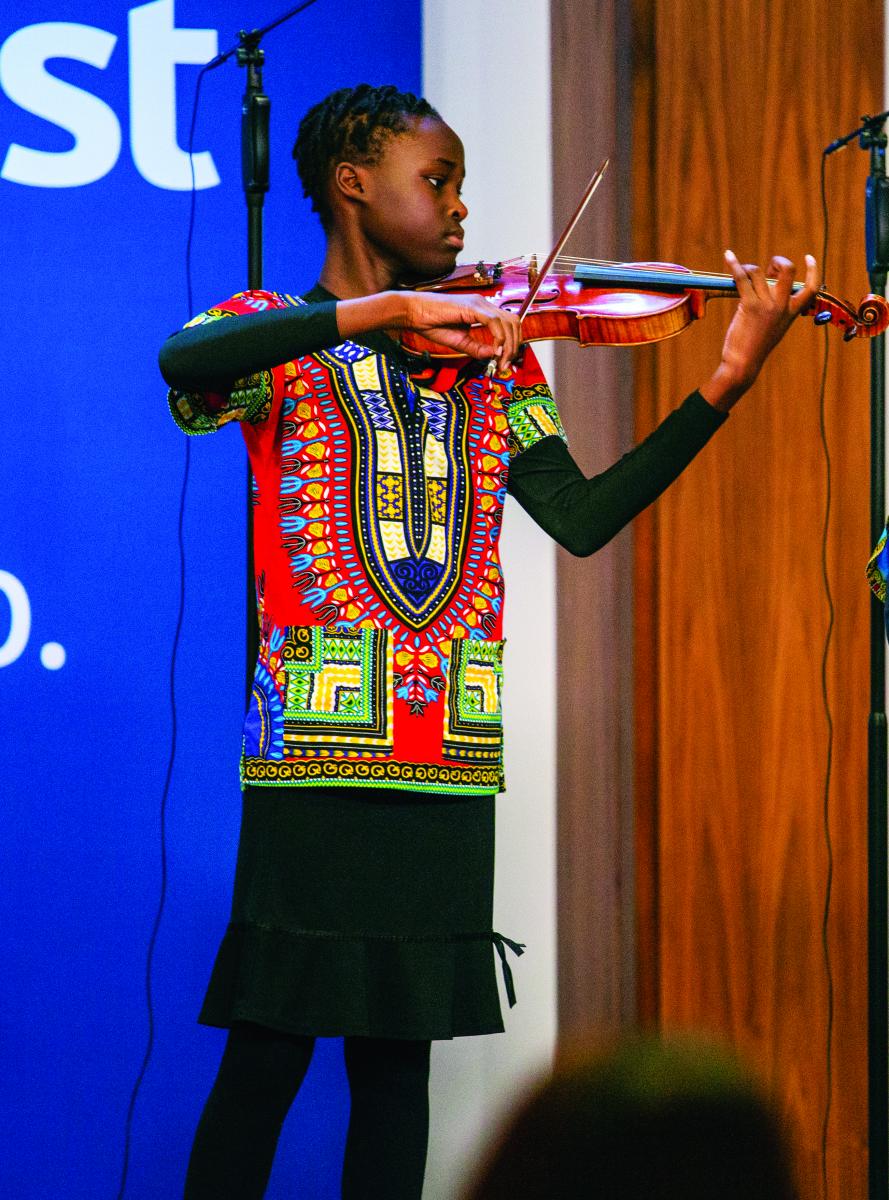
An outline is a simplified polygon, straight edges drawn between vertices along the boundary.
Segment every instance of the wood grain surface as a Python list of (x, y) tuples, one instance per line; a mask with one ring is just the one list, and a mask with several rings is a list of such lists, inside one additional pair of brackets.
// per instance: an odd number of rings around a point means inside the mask
[[(820, 563), (828, 475), (819, 434), (819, 391), (826, 335), (800, 319), (713, 443), (635, 529), (636, 786), (640, 1005), (644, 1018), (665, 1028), (703, 1029), (728, 1039), (768, 1080), (790, 1121), (804, 1197), (821, 1196), (821, 1136), (827, 1098), (828, 990), (821, 939), (829, 856), (824, 821), (828, 734), (820, 683), (829, 615)], [(820, 256), (822, 235), (819, 189), (820, 149), (882, 105), (882, 6), (855, 0), (838, 15), (828, 0), (634, 0), (633, 255), (718, 270), (727, 245), (745, 261), (766, 262), (777, 251), (801, 264), (806, 250)], [(869, 453), (868, 346), (830, 337), (825, 401), (833, 489), (826, 562), (836, 616), (825, 672), (834, 726), (832, 773), (826, 801), (835, 869), (827, 937), (835, 987), (828, 1151), (828, 1195), (853, 1200), (866, 1197), (866, 731), (868, 700), (868, 603), (862, 569), (868, 553)], [(635, 352), (637, 432), (641, 436), (715, 368), (730, 309), (712, 303), (706, 321), (673, 341)], [(857, 301), (867, 290), (862, 225), (867, 156), (853, 146), (827, 161), (831, 238), (824, 278), (829, 290)]]
[[(560, 1034), (577, 1037), (592, 1027), (617, 1029), (635, 1020), (634, 874), (632, 734), (633, 694), (632, 669), (632, 532), (628, 529), (593, 558), (580, 560), (558, 551), (558, 981)], [(611, 258), (626, 258), (630, 249), (630, 13), (621, 0), (551, 0), (554, 237), (562, 231), (595, 167), (607, 154), (612, 159), (608, 173), (567, 246), (566, 254)], [(588, 474), (605, 469), (633, 444), (632, 354), (623, 348), (586, 350), (556, 342), (554, 383), (572, 454)]]

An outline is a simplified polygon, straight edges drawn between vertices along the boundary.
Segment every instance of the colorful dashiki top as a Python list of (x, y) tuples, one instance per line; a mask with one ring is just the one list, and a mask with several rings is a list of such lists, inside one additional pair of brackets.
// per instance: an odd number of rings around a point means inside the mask
[[(254, 543), (260, 646), (243, 740), (242, 781), (260, 785), (351, 785), (477, 795), (502, 790), (502, 627), (504, 586), (497, 549), (510, 459), (548, 435), (565, 438), (551, 393), (530, 351), (510, 381), (444, 370), (427, 385), (414, 380), (391, 358), (349, 340), (239, 381), (229, 395), (170, 391), (171, 412), (183, 431), (209, 433), (232, 420), (240, 420), (254, 475)], [(191, 323), (303, 304), (298, 297), (258, 291), (238, 295)]]
[(887, 582), (889, 582), (889, 546), (887, 546), (887, 529), (889, 529), (889, 518), (887, 524), (882, 533), (867, 565), (867, 578), (872, 590), (881, 602), (886, 603), (887, 599)]

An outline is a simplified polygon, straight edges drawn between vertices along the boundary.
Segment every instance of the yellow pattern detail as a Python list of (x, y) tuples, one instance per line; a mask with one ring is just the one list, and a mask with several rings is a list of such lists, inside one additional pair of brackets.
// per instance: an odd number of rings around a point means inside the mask
[(377, 445), (378, 461), (378, 470), (383, 473), (403, 474), (403, 470), (397, 435), (394, 431), (378, 430), (375, 433)]
[(427, 558), (444, 565), (446, 554), (445, 533), (443, 525), (436, 524), (431, 527), (431, 533), (428, 548), (426, 554)]
[(403, 527), (400, 522), (390, 521), (379, 521), (379, 527), (386, 556), (389, 561), (397, 561), (409, 557)]
[(424, 468), (427, 479), (431, 478), (446, 479), (448, 474), (447, 460), (443, 445), (430, 434), (426, 438), (424, 450)]
[(333, 713), (337, 711), (338, 692), (342, 687), (359, 690), (362, 682), (361, 664), (329, 664), (316, 675), (311, 701), (312, 710)]
[(355, 380), (358, 387), (362, 392), (380, 392), (381, 386), (376, 355), (370, 354), (365, 358), (353, 364), (353, 371)]
[(532, 405), (525, 410), (527, 415), (531, 416), (543, 434), (561, 436), (561, 431), (555, 424), (546, 408), (542, 406)]

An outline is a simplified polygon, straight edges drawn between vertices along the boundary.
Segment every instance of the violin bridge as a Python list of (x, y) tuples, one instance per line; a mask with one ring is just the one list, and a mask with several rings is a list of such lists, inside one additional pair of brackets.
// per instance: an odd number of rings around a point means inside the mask
[(528, 264), (528, 282), (529, 288), (533, 288), (539, 277), (538, 259), (536, 254), (531, 254)]

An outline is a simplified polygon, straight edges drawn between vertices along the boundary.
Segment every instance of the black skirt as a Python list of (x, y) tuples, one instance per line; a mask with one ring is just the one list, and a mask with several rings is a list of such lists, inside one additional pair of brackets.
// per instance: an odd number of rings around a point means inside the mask
[(302, 1035), (441, 1039), (503, 1031), (495, 967), (495, 951), (499, 954), (510, 1003), (514, 1000), (505, 944), (519, 954), (523, 948), (493, 932), (494, 797), (444, 797), (345, 788), (251, 788), (245, 794), (231, 921), (220, 947), (200, 1017), (202, 1023), (224, 1027), (243, 1020)]

